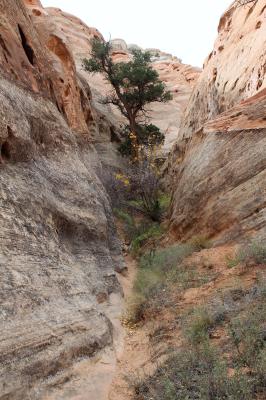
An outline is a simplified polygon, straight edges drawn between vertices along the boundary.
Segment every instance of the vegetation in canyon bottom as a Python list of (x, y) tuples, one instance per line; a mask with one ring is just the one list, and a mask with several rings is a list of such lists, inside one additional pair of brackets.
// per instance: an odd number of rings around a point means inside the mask
[[(164, 220), (171, 198), (163, 192), (157, 172), (150, 164), (139, 164), (130, 165), (123, 173), (102, 172), (101, 177), (109, 194), (115, 214), (122, 229), (128, 249), (138, 262), (138, 268), (133, 287), (133, 292), (129, 299), (124, 320), (129, 326), (147, 323), (165, 311), (175, 314), (176, 329), (181, 331), (182, 345), (170, 349), (172, 354), (159, 364), (155, 374), (141, 379), (132, 377), (135, 396), (137, 400), (242, 400), (264, 399), (266, 395), (266, 284), (265, 275), (259, 276), (255, 285), (248, 289), (232, 289), (219, 292), (213, 299), (209, 300), (202, 306), (196, 306), (179, 313), (176, 307), (179, 300), (184, 292), (191, 288), (199, 288), (216, 281), (217, 273), (207, 261), (205, 269), (199, 270), (198, 266), (193, 260), (193, 256), (212, 247), (212, 243), (205, 236), (196, 236), (186, 243), (162, 247), (162, 242), (165, 235)], [(262, 265), (261, 273), (263, 273), (266, 261), (266, 245), (260, 241), (254, 241), (241, 247), (233, 256), (225, 258), (228, 269), (242, 268), (244, 272)], [(217, 330), (222, 330), (222, 338), (215, 340)]]
[[(182, 348), (178, 350), (165, 362), (160, 365), (153, 376), (135, 383), (136, 398), (143, 400), (182, 400), (186, 399), (215, 400), (229, 399), (238, 400), (265, 399), (266, 391), (266, 281), (259, 283), (249, 290), (240, 290), (238, 301), (233, 300), (234, 295), (233, 291), (229, 291), (222, 296), (228, 300), (223, 302), (223, 309), (218, 312), (213, 305), (206, 308), (193, 308), (181, 322), (181, 328), (183, 332), (184, 342)], [(223, 330), (222, 345), (213, 344), (214, 331), (220, 326)], [(233, 305), (229, 306), (229, 297)]]
[[(181, 343), (170, 349), (171, 356), (166, 354), (153, 375), (142, 378), (131, 378), (136, 400), (260, 400), (266, 397), (266, 288), (265, 273), (257, 276), (257, 281), (250, 288), (224, 289), (208, 298), (204, 305), (194, 305), (177, 312), (178, 303), (186, 291), (203, 287), (215, 282), (218, 274), (210, 263), (203, 271), (191, 259), (203, 249), (209, 249), (212, 245), (208, 238), (201, 236), (194, 237), (187, 243), (178, 244), (162, 247), (165, 231), (163, 221), (170, 203), (170, 199), (161, 186), (156, 163), (151, 162), (151, 155), (156, 147), (163, 143), (164, 135), (156, 126), (146, 123), (149, 119), (146, 110), (146, 105), (153, 102), (166, 102), (172, 97), (151, 66), (151, 57), (149, 53), (135, 49), (127, 62), (113, 62), (111, 44), (95, 39), (92, 43), (91, 59), (84, 61), (84, 67), (88, 72), (100, 72), (111, 85), (112, 91), (102, 100), (104, 104), (111, 104), (117, 107), (128, 122), (123, 128), (121, 135), (123, 139), (119, 149), (121, 154), (130, 158), (129, 166), (121, 172), (100, 171), (99, 175), (109, 195), (115, 216), (122, 231), (128, 250), (138, 260), (138, 267), (131, 296), (129, 300), (124, 321), (133, 326), (155, 319), (164, 312), (174, 315), (174, 327), (180, 336)], [(226, 256), (226, 266), (231, 270), (240, 266), (245, 269), (266, 265), (266, 246), (258, 241), (242, 247), (234, 256)]]

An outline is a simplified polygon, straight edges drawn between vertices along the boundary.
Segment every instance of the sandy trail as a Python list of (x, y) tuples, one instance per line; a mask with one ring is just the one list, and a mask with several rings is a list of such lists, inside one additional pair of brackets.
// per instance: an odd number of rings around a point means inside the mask
[[(123, 348), (117, 359), (117, 365), (116, 372), (109, 391), (108, 400), (129, 400), (133, 398), (133, 388), (132, 383), (140, 377), (136, 371), (140, 371), (144, 374), (150, 372), (149, 359), (150, 361), (149, 344), (148, 333), (144, 327), (139, 328), (136, 330), (125, 326), (124, 330), (125, 334), (123, 342)], [(125, 301), (129, 298), (131, 294), (137, 268), (136, 261), (129, 256), (126, 256), (126, 262), (128, 270), (126, 277), (121, 275), (119, 279), (125, 294)]]

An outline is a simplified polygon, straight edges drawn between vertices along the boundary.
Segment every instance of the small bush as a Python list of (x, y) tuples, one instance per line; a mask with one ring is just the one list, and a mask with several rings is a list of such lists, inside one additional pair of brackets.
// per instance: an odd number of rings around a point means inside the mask
[(123, 223), (123, 228), (126, 241), (130, 243), (139, 233), (139, 230), (137, 226), (133, 217), (127, 212), (121, 209), (116, 208), (115, 210), (114, 208), (114, 213), (118, 219), (119, 218)]
[(141, 258), (140, 263), (140, 268), (147, 268), (151, 267), (154, 270), (160, 270), (166, 273), (171, 271), (181, 264), (185, 258), (191, 255), (195, 250), (194, 246), (190, 244), (180, 244), (172, 246), (167, 248), (154, 252), (151, 260), (150, 254), (146, 254)]
[(163, 232), (162, 228), (159, 224), (153, 223), (155, 224), (148, 224), (144, 222), (140, 227), (139, 230), (135, 236), (132, 240), (131, 245), (131, 250), (134, 255), (138, 255), (141, 249), (149, 240), (154, 239), (158, 239), (162, 236)]
[(237, 257), (233, 258), (227, 256), (226, 259), (226, 263), (228, 268), (230, 268), (230, 269), (235, 267), (239, 265), (241, 261), (239, 257), (235, 256)]
[[(134, 322), (143, 318), (147, 312), (151, 315), (159, 311), (164, 307), (171, 304), (170, 285), (182, 290), (195, 285), (196, 272), (193, 268), (187, 267), (182, 264), (185, 258), (192, 254), (194, 250), (192, 245), (182, 244), (155, 251), (151, 250), (142, 255), (139, 262), (139, 267), (133, 289), (132, 300), (129, 302), (134, 304), (136, 298), (138, 305), (136, 313), (136, 307), (129, 304), (127, 313)], [(144, 303), (141, 306), (139, 299)]]
[(159, 201), (161, 209), (163, 212), (167, 211), (168, 207), (169, 208), (171, 201), (171, 197), (170, 195), (166, 193), (161, 193), (159, 197)]
[(243, 313), (232, 320), (229, 326), (229, 332), (236, 349), (236, 354), (235, 358), (236, 362), (249, 367), (253, 367), (259, 357), (260, 352), (266, 350), (266, 302), (261, 299), (260, 303), (245, 313)]
[(211, 329), (216, 324), (210, 313), (204, 308), (197, 308), (199, 309), (194, 309), (192, 313), (187, 317), (183, 324), (183, 329), (184, 335), (191, 344), (195, 345), (201, 343), (205, 341), (209, 338), (209, 334)]
[(161, 187), (160, 179), (159, 175), (154, 167), (145, 161), (144, 163), (132, 166), (128, 171), (127, 174), (129, 177), (130, 185), (130, 189), (132, 196), (132, 198), (135, 202), (135, 206), (131, 203), (133, 211), (137, 211), (141, 213), (155, 222), (160, 222), (162, 214), (162, 210), (160, 205)]
[(130, 189), (128, 177), (126, 175), (119, 172), (116, 172), (105, 169), (98, 169), (97, 174), (109, 196), (111, 205), (113, 209), (121, 209), (121, 207), (126, 208), (125, 207), (131, 196), (130, 193)]
[[(160, 365), (153, 376), (141, 381), (136, 381), (136, 399), (141, 400), (222, 400), (250, 400), (266, 398), (266, 296), (264, 276), (261, 272), (260, 279), (255, 286), (233, 296), (234, 307), (228, 307), (223, 298), (223, 308), (217, 311), (217, 302), (209, 304), (207, 308), (200, 308), (194, 309), (182, 320), (184, 342), (181, 349), (169, 357), (167, 361)], [(210, 333), (217, 325), (221, 323), (228, 328), (229, 336), (225, 335), (226, 342), (221, 348), (211, 344)], [(231, 289), (229, 293), (231, 298)]]
[(208, 249), (212, 247), (212, 243), (211, 242), (206, 236), (202, 235), (197, 235), (199, 236), (195, 236), (188, 242), (193, 246), (199, 251), (204, 249)]
[(252, 400), (250, 380), (240, 372), (231, 377), (228, 377), (226, 364), (221, 358), (216, 350), (210, 346), (209, 342), (205, 342), (201, 348), (189, 348), (185, 350), (177, 353), (158, 369), (156, 375), (144, 382), (138, 383), (135, 389), (139, 400), (148, 400), (152, 399), (169, 400), (247, 400)]
[(254, 263), (259, 265), (262, 264), (266, 264), (266, 244), (261, 241), (255, 241), (251, 243), (251, 244), (241, 248), (239, 252), (238, 256), (241, 262), (246, 264), (247, 265), (252, 264)]

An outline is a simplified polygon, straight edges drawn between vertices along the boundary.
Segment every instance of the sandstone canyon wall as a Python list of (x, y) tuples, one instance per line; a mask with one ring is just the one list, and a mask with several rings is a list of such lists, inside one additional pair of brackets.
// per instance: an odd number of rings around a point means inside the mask
[[(55, 8), (44, 9), (38, 0), (0, 0), (0, 180), (1, 250), (0, 257), (1, 303), (0, 324), (1, 330), (0, 353), (1, 362), (0, 399), (56, 399), (100, 397), (99, 388), (104, 389), (104, 381), (112, 378), (110, 371), (98, 383), (90, 364), (90, 358), (109, 349), (112, 359), (118, 333), (121, 293), (115, 271), (121, 272), (124, 266), (107, 196), (95, 172), (103, 163), (117, 167), (122, 166), (111, 137), (118, 135), (120, 116), (114, 109), (102, 105), (99, 99), (109, 89), (101, 77), (88, 75), (82, 68), (82, 59), (89, 55), (91, 38), (102, 36), (96, 29), (87, 27), (82, 21)], [(199, 233), (212, 237), (221, 242), (255, 233), (265, 237), (266, 97), (265, 65), (266, 15), (265, 0), (258, 0), (253, 7), (230, 8), (221, 19), (218, 39), (200, 77), (198, 69), (182, 64), (180, 60), (156, 50), (152, 63), (173, 95), (172, 103), (152, 107), (152, 121), (166, 132), (165, 152), (169, 151), (173, 141), (177, 139), (167, 167), (174, 190), (171, 211), (171, 229), (177, 239), (185, 239)], [(130, 58), (130, 47), (116, 39), (113, 57), (118, 60)]]
[[(57, 8), (49, 8), (43, 9), (40, 4), (27, 2), (29, 11), (40, 36), (45, 38), (52, 50), (60, 42), (62, 53), (62, 45), (75, 64), (75, 76), (79, 86), (81, 100), (84, 108), (89, 102), (94, 108), (85, 111), (86, 121), (93, 119), (90, 126), (91, 136), (100, 158), (104, 163), (117, 168), (121, 167), (121, 159), (117, 153), (117, 146), (109, 144), (112, 139), (119, 141), (120, 125), (125, 122), (119, 111), (114, 107), (102, 104), (101, 100), (110, 88), (104, 79), (100, 74), (88, 74), (82, 67), (83, 59), (89, 57), (92, 38), (103, 38), (97, 29), (88, 27), (79, 19)], [(173, 100), (166, 104), (156, 104), (151, 106), (150, 120), (165, 133), (166, 138), (163, 150), (163, 157), (169, 152), (174, 140), (177, 138), (182, 117), (192, 91), (201, 72), (199, 68), (184, 64), (177, 58), (156, 49), (150, 49), (153, 54), (153, 66), (158, 72), (162, 80), (173, 95)], [(131, 56), (130, 50), (134, 45), (129, 46), (121, 39), (112, 39), (113, 49), (113, 58), (117, 61), (127, 61)], [(59, 81), (59, 86), (63, 86), (63, 98), (65, 103), (74, 96), (66, 87), (66, 82)], [(62, 76), (62, 62), (57, 68)], [(68, 92), (68, 97), (64, 96), (64, 92)]]
[[(91, 107), (89, 90), (81, 85), (71, 53), (53, 25), (43, 22), (35, 25), (31, 15), (42, 18), (46, 13), (38, 1), (26, 1), (27, 9), (21, 0), (0, 0), (0, 132), (0, 185), (1, 247), (0, 258), (1, 304), (0, 321), (1, 333), (0, 354), (1, 362), (0, 399), (34, 399), (51, 398), (56, 387), (61, 386), (63, 399), (82, 393), (90, 394), (90, 389), (82, 387), (83, 382), (76, 367), (81, 360), (86, 361), (102, 349), (114, 346), (116, 331), (113, 326), (120, 311), (121, 291), (115, 272), (123, 269), (120, 247), (114, 228), (110, 206), (105, 192), (95, 173), (95, 168), (100, 167), (98, 156), (91, 142), (91, 136), (97, 124)], [(72, 392), (64, 392), (64, 385), (71, 385), (72, 380), (80, 382)]]
[(171, 211), (171, 229), (176, 238), (186, 238), (199, 234), (211, 237), (221, 242), (253, 235), (266, 237), (266, 221), (265, 198), (266, 188), (266, 66), (266, 9), (265, 0), (260, 0), (243, 7), (237, 7), (237, 1), (227, 10), (220, 20), (219, 33), (213, 51), (205, 62), (204, 69), (193, 92), (184, 116), (178, 138), (172, 151), (166, 170), (170, 177), (173, 190), (173, 197)]

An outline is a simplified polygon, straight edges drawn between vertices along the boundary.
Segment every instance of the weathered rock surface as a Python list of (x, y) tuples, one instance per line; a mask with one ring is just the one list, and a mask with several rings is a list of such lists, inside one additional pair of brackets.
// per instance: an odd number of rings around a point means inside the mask
[[(110, 142), (119, 136), (119, 127), (124, 121), (119, 112), (113, 107), (101, 104), (102, 97), (110, 90), (109, 86), (100, 74), (92, 75), (85, 72), (82, 66), (83, 59), (89, 56), (91, 48), (90, 42), (93, 37), (103, 38), (97, 29), (86, 26), (80, 19), (68, 14), (57, 8), (38, 9), (40, 13), (35, 12), (37, 6), (30, 6), (31, 15), (42, 36), (44, 31), (48, 32), (46, 36), (53, 35), (60, 39), (72, 56), (78, 73), (82, 103), (86, 104), (88, 97), (96, 112), (90, 111), (87, 115), (92, 119), (91, 128), (92, 137), (96, 148), (103, 162), (116, 167), (121, 167), (121, 159), (117, 154), (115, 143), (110, 147)], [(160, 127), (166, 135), (166, 139), (163, 153), (167, 153), (178, 134), (181, 118), (193, 88), (196, 83), (201, 70), (184, 64), (177, 58), (156, 49), (150, 49), (153, 55), (154, 67), (173, 95), (173, 100), (167, 104), (155, 104), (151, 106), (151, 120)], [(125, 41), (121, 39), (113, 39), (112, 43), (114, 61), (128, 61), (132, 45), (128, 47)]]
[(233, 240), (250, 235), (266, 237), (266, 212), (265, 208), (266, 178), (266, 119), (266, 91), (266, 9), (264, 0), (259, 0), (251, 6), (237, 8), (235, 3), (220, 19), (219, 34), (214, 50), (207, 61), (189, 102), (182, 124), (178, 139), (172, 151), (166, 172), (171, 178), (173, 193), (171, 216), (171, 229), (177, 237), (185, 239), (197, 234), (201, 234), (215, 238), (219, 241)]
[[(91, 48), (91, 41), (93, 37), (103, 38), (97, 29), (88, 27), (79, 19), (56, 8), (39, 8), (41, 14), (37, 15), (34, 11), (37, 7), (29, 7), (29, 10), (36, 26), (42, 37), (44, 32), (48, 35), (56, 36), (64, 45), (67, 50), (71, 55), (76, 70), (77, 84), (80, 95), (83, 112), (87, 123), (90, 127), (90, 134), (95, 147), (103, 163), (120, 168), (121, 161), (115, 143), (111, 144), (114, 133), (118, 131), (120, 122), (120, 114), (110, 107), (102, 105), (100, 100), (109, 88), (100, 74), (92, 75), (85, 72), (82, 66), (83, 59), (89, 56)], [(88, 107), (89, 103), (93, 107)]]
[[(124, 121), (119, 112), (114, 107), (103, 105), (100, 100), (111, 89), (100, 74), (90, 75), (83, 70), (82, 63), (83, 59), (89, 56), (91, 48), (90, 42), (93, 37), (102, 37), (97, 29), (88, 27), (79, 19), (56, 8), (48, 8), (44, 10), (39, 7), (40, 14), (36, 12), (36, 6), (30, 6), (31, 13), (35, 23), (42, 36), (44, 31), (48, 32), (46, 36), (53, 35), (60, 39), (72, 56), (78, 73), (81, 98), (86, 101), (88, 97), (97, 113), (87, 113), (96, 123), (91, 131), (95, 146), (103, 162), (115, 166), (121, 166), (121, 160), (116, 153), (116, 146), (110, 146), (110, 142), (115, 136), (119, 136), (119, 126)], [(167, 153), (178, 134), (181, 118), (193, 88), (196, 83), (201, 70), (184, 64), (177, 58), (155, 49), (150, 49), (153, 55), (154, 67), (173, 95), (173, 100), (167, 104), (155, 104), (151, 106), (151, 120), (161, 128), (166, 135), (166, 141), (162, 152)], [(114, 61), (128, 61), (132, 45), (128, 47), (124, 40), (115, 38), (112, 42)]]
[[(1, 223), (0, 246), (0, 328), (1, 333), (0, 354), (1, 363), (0, 399), (28, 399), (61, 398), (53, 394), (60, 384), (62, 398), (66, 399), (92, 392), (92, 399), (99, 388), (87, 379), (85, 391), (76, 366), (81, 362), (89, 364), (91, 357), (107, 347), (111, 349), (115, 344), (121, 301), (121, 291), (115, 272), (123, 268), (119, 242), (116, 236), (109, 204), (106, 194), (95, 173), (95, 169), (100, 167), (98, 156), (91, 142), (92, 118), (86, 119), (87, 108), (83, 108), (78, 78), (72, 56), (59, 36), (44, 21), (35, 27), (22, 0), (0, 0), (0, 68), (0, 213)], [(26, 1), (38, 19), (44, 12), (38, 1)], [(67, 383), (71, 389), (63, 391)], [(80, 383), (71, 386), (73, 380)]]
[(218, 241), (238, 240), (251, 235), (266, 237), (266, 122), (265, 118), (266, 102), (266, 91), (264, 90), (261, 94), (249, 99), (213, 120), (207, 123), (201, 130), (194, 134), (184, 153), (180, 155), (180, 159), (176, 159), (177, 165), (171, 215), (171, 227), (176, 236), (185, 240), (195, 235), (202, 235), (214, 238)]
[[(169, 102), (164, 104), (160, 103), (155, 103), (151, 105), (151, 120), (156, 125), (165, 133), (165, 142), (162, 151), (164, 156), (167, 156), (178, 136), (182, 118), (184, 113), (193, 89), (202, 71), (198, 68), (183, 64), (180, 60), (173, 58), (166, 60), (161, 60), (160, 55), (158, 61), (154, 59), (153, 66), (159, 74), (161, 80), (165, 83), (167, 88), (171, 92), (173, 99)], [(162, 56), (163, 59), (166, 56)]]
[(183, 120), (182, 127), (179, 138), (183, 137), (187, 138), (200, 128), (205, 121), (213, 118), (219, 114), (229, 109), (242, 100), (247, 99), (266, 87), (266, 13), (265, 0), (259, 0), (249, 5), (241, 7), (237, 7), (237, 2), (225, 12), (220, 21), (218, 29), (219, 34), (214, 46), (214, 48), (205, 62), (204, 70), (199, 79), (197, 85), (191, 97)]

